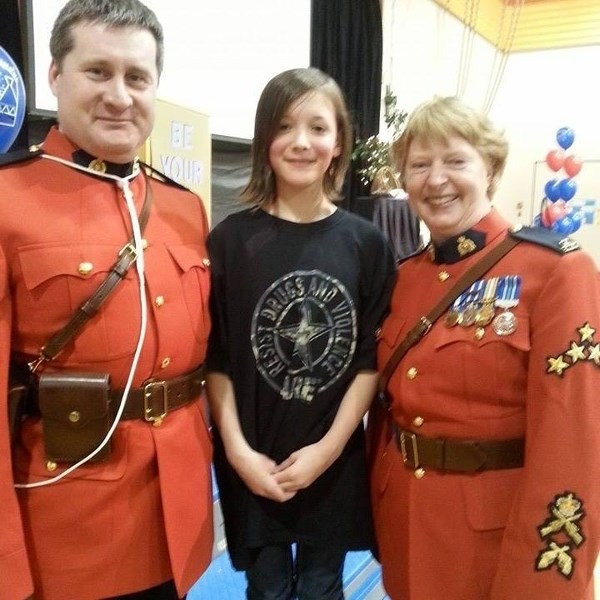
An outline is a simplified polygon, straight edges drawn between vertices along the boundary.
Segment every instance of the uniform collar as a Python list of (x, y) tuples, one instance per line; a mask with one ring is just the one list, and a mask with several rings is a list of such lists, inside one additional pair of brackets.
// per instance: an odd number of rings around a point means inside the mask
[(55, 125), (49, 131), (47, 136), (42, 145), (42, 149), (46, 153), (65, 160), (71, 161), (79, 165), (97, 172), (99, 175), (106, 174), (110, 174), (122, 178), (126, 177), (139, 170), (139, 164), (137, 160), (129, 163), (119, 164), (98, 159), (74, 145)]
[(460, 234), (449, 239), (440, 244), (431, 243), (428, 249), (431, 260), (437, 264), (452, 264), (468, 258), (481, 250), (495, 238), (507, 229), (508, 224), (493, 207), (492, 210), (472, 228), (465, 231)]
[(101, 174), (110, 174), (122, 178), (126, 177), (132, 174), (135, 169), (139, 169), (136, 161), (121, 164), (103, 160), (93, 156), (82, 149), (78, 149), (73, 152), (71, 157), (73, 162), (77, 164), (88, 168)]

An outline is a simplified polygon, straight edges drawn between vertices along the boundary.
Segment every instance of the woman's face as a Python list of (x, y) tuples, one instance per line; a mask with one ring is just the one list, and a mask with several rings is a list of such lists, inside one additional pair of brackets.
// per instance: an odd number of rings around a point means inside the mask
[(490, 174), (487, 164), (479, 152), (463, 138), (458, 136), (452, 136), (442, 141), (431, 141), (421, 138), (416, 138), (410, 143), (404, 173), (405, 186), (411, 207), (426, 224), (434, 241), (439, 242), (460, 234), (473, 226), (490, 211), (491, 205), (487, 192), (490, 180)]

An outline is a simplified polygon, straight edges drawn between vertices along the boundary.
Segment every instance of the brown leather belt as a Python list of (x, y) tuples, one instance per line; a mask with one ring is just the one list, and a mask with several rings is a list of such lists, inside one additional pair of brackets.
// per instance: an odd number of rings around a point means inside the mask
[[(149, 380), (142, 387), (133, 389), (129, 392), (121, 420), (142, 419), (150, 422), (161, 420), (170, 412), (197, 399), (202, 392), (204, 385), (204, 369), (201, 367), (193, 372), (167, 380)], [(110, 408), (114, 418), (118, 410), (124, 390), (115, 390), (110, 393), (111, 402)]]
[[(150, 422), (160, 422), (169, 413), (197, 399), (202, 392), (204, 385), (204, 368), (202, 366), (194, 371), (178, 377), (164, 380), (153, 379), (146, 381), (142, 387), (130, 389), (122, 415), (121, 420), (141, 419)], [(111, 390), (109, 407), (112, 417), (116, 416), (123, 394), (123, 390)], [(40, 415), (37, 397), (37, 388), (30, 396), (27, 408), (27, 415)]]
[(396, 440), (406, 466), (412, 469), (431, 468), (442, 471), (470, 473), (492, 470), (507, 469), (522, 467), (524, 463), (524, 438), (515, 439), (483, 441), (475, 440), (460, 440), (425, 437), (406, 430), (396, 428)]

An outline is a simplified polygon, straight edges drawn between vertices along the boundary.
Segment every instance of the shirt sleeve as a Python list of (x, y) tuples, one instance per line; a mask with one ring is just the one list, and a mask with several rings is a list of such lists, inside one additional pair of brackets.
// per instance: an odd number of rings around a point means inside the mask
[(362, 263), (361, 267), (360, 328), (355, 366), (357, 370), (376, 370), (376, 347), (378, 330), (388, 310), (396, 273), (395, 262), (390, 245), (387, 240), (376, 231), (372, 237), (370, 247), (363, 248)]
[(228, 337), (227, 308), (227, 295), (225, 289), (225, 255), (219, 228), (210, 233), (207, 240), (207, 247), (211, 263), (211, 286), (209, 304), (211, 319), (211, 331), (209, 337), (206, 360), (206, 369), (223, 373), (231, 377), (231, 372), (227, 341)]
[(530, 345), (526, 398), (526, 450), (521, 482), (516, 493), (503, 539), (501, 552), (490, 600), (506, 600), (516, 598), (550, 598), (557, 600), (592, 598), (593, 572), (600, 543), (600, 434), (600, 277), (591, 258), (581, 251), (560, 257), (530, 312)]

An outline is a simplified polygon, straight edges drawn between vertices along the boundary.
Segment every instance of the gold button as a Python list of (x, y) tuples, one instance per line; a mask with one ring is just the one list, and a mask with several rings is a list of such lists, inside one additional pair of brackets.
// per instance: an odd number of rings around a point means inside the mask
[(71, 411), (68, 416), (69, 421), (73, 423), (75, 423), (79, 421), (81, 416), (79, 411), (74, 410), (76, 411)]
[(165, 302), (164, 296), (160, 295), (155, 298), (155, 306), (159, 308), (163, 306)]
[(450, 278), (450, 274), (449, 273), (445, 271), (441, 271), (438, 275), (438, 278), (440, 282), (444, 282)]
[(29, 151), (32, 152), (36, 152), (41, 149), (41, 146), (39, 145), (34, 144), (29, 146)]
[(426, 472), (423, 468), (417, 468), (414, 472), (414, 476), (418, 479), (422, 479), (425, 476)]
[(414, 367), (412, 367), (408, 369), (407, 374), (408, 379), (412, 379), (411, 380), (415, 379), (418, 373), (417, 369)]
[(91, 161), (88, 166), (89, 169), (99, 173), (105, 173), (107, 167), (105, 162), (101, 159), (96, 158)]
[(211, 263), (210, 264), (210, 260), (211, 259), (205, 258), (202, 259), (202, 263), (205, 267), (209, 267)]
[(380, 328), (382, 327), (378, 327), (375, 332), (376, 339), (377, 338), (379, 338), (381, 334), (382, 329)]
[(83, 276), (89, 276), (93, 269), (93, 264), (90, 262), (84, 261), (79, 264), (78, 269), (79, 274)]
[(58, 467), (57, 463), (49, 460), (49, 461), (46, 462), (46, 469), (51, 472), (55, 471)]
[(480, 327), (481, 328), (477, 328), (474, 333), (474, 336), (476, 340), (480, 340), (484, 337), (485, 333), (485, 329)]
[(171, 361), (170, 357), (167, 357), (163, 359), (161, 363), (161, 368), (166, 368), (170, 365)]
[(157, 428), (161, 426), (163, 422), (163, 418), (161, 417), (156, 417), (152, 422), (153, 427)]
[(423, 425), (424, 421), (424, 420), (422, 417), (418, 416), (414, 418), (412, 422), (415, 427), (420, 427)]
[(143, 238), (142, 237), (141, 245), (143, 250), (146, 250), (148, 247), (148, 243), (147, 239)]

